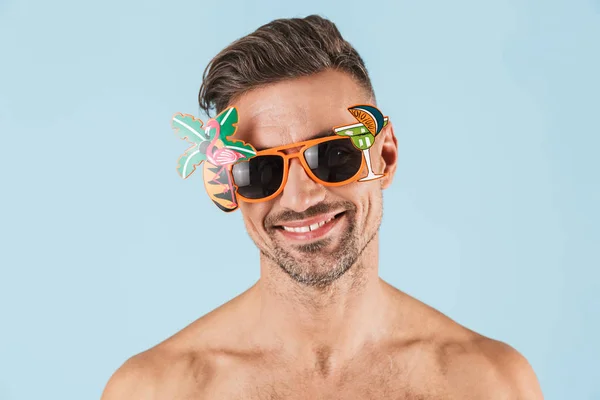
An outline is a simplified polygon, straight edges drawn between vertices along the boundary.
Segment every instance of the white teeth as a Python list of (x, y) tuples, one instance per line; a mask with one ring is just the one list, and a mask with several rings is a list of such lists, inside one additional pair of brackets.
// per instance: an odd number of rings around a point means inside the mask
[(283, 229), (290, 232), (294, 232), (303, 233), (307, 232), (312, 231), (321, 227), (327, 223), (334, 219), (333, 217), (329, 219), (328, 220), (313, 224), (309, 226), (297, 227), (292, 227), (282, 226)]
[(296, 232), (301, 233), (308, 232), (311, 230), (309, 226), (299, 227), (289, 227), (283, 226), (283, 229), (290, 232)]

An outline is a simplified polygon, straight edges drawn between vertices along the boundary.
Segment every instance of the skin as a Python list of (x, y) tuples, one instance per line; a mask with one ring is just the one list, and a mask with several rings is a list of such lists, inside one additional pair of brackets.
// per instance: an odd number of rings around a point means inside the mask
[[(390, 124), (381, 132), (370, 151), (374, 172), (384, 171), (387, 175), (380, 180), (354, 183), (338, 187), (325, 187), (310, 180), (297, 159), (291, 161), (288, 181), (282, 194), (268, 202), (239, 204), (247, 231), (260, 250), (260, 278), (250, 289), (196, 321), (159, 345), (127, 360), (112, 376), (103, 393), (102, 400), (150, 399), (543, 399), (535, 373), (523, 356), (506, 344), (482, 336), (456, 323), (444, 315), (386, 283), (378, 276), (378, 230), (382, 215), (382, 190), (391, 185), (397, 165), (397, 145), (391, 116)], [(238, 108), (240, 119), (236, 136), (260, 149), (306, 140), (334, 126), (356, 122), (347, 110), (350, 105), (374, 103), (368, 95), (347, 73), (326, 71), (315, 75), (272, 84), (246, 93), (231, 103)], [(337, 211), (346, 211), (327, 235), (311, 246), (284, 240), (281, 230), (273, 225)]]

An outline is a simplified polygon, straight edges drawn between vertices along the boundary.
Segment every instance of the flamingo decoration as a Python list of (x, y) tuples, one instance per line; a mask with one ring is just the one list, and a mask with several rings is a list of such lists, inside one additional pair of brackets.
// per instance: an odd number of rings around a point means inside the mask
[[(215, 128), (215, 132), (214, 136), (206, 149), (206, 157), (208, 162), (216, 166), (221, 167), (210, 182), (215, 181), (226, 167), (235, 163), (239, 160), (247, 157), (242, 153), (224, 147), (215, 147), (220, 138), (220, 130), (221, 126), (217, 120), (212, 119), (207, 122), (205, 130), (207, 136), (211, 128)], [(229, 172), (227, 175), (229, 190), (233, 193), (233, 186)]]
[[(177, 171), (182, 178), (186, 179), (195, 171), (197, 166), (203, 164), (204, 186), (211, 200), (222, 210), (227, 212), (234, 211), (237, 207), (235, 186), (231, 172), (231, 165), (244, 160), (250, 159), (256, 155), (256, 150), (253, 146), (242, 141), (232, 138), (237, 129), (238, 117), (237, 108), (229, 107), (208, 121), (206, 125), (200, 120), (189, 114), (176, 113), (172, 118), (172, 127), (178, 137), (192, 144), (178, 159)], [(226, 180), (222, 175), (226, 174)]]

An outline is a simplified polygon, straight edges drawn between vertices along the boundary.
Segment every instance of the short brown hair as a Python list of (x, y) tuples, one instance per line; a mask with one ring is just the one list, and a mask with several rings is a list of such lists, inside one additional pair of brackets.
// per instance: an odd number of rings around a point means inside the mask
[(317, 15), (311, 15), (303, 18), (278, 19), (262, 26), (252, 33), (237, 40), (224, 49), (212, 59), (204, 71), (203, 80), (198, 97), (200, 108), (209, 115), (212, 108), (218, 113), (228, 106), (232, 98), (259, 86), (287, 79), (310, 75), (329, 69), (341, 70), (350, 74), (375, 99), (373, 88), (364, 62), (352, 45), (343, 38), (334, 23)]

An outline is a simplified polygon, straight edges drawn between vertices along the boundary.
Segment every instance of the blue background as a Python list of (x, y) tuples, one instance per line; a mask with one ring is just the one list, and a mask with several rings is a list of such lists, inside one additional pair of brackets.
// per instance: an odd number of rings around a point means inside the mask
[[(127, 357), (149, 348), (252, 285), (259, 275), (257, 251), (245, 232), (240, 212), (229, 215), (219, 212), (205, 195), (199, 175), (184, 181), (175, 173), (176, 160), (188, 145), (174, 136), (169, 123), (173, 112), (198, 113), (197, 96), (203, 70), (211, 58), (227, 44), (275, 18), (319, 14), (331, 18), (366, 61), (382, 109), (394, 119), (401, 158), (394, 186), (385, 192), (385, 212), (381, 238), (381, 277), (479, 333), (507, 342), (526, 356), (536, 371), (547, 399), (600, 399), (600, 256), (599, 112), (600, 106), (600, 1), (364, 1), (324, 2), (230, 1), (218, 6), (216, 1), (0, 1), (0, 214), (0, 399), (97, 399), (110, 375)], [(237, 251), (215, 238), (230, 234)], [(212, 231), (210, 251), (206, 247), (208, 225)]]

